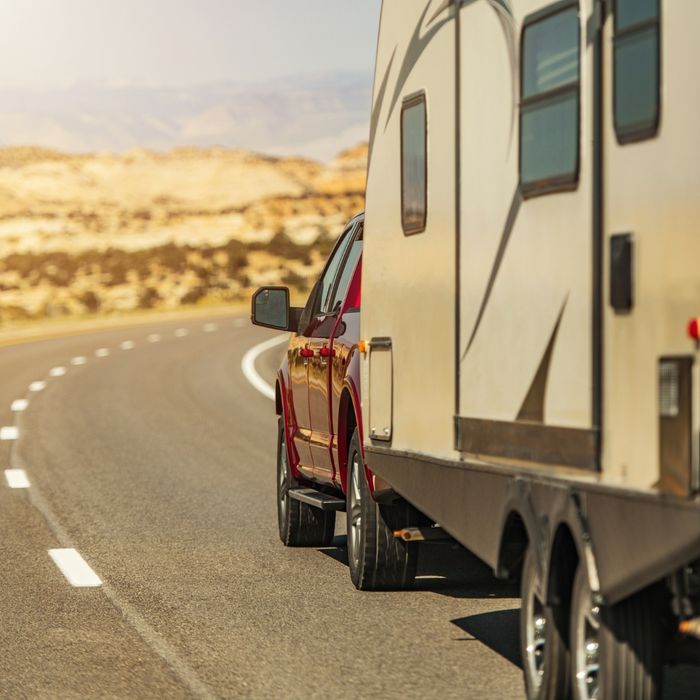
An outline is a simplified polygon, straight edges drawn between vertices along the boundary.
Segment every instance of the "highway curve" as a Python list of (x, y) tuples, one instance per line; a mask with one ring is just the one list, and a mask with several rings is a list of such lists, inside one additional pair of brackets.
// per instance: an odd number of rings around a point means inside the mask
[[(351, 586), (346, 564), (342, 522), (333, 546), (325, 549), (284, 549), (277, 536), (274, 492), (275, 420), (272, 402), (252, 386), (240, 368), (246, 351), (275, 334), (250, 327), (245, 319), (221, 318), (109, 330), (0, 348), (0, 444), (4, 469), (15, 486), (26, 476), (30, 488), (10, 488), (5, 477), (0, 485), (0, 540), (3, 559), (0, 596), (0, 697), (43, 697), (391, 697), (519, 698), (523, 695), (517, 648), (518, 598), (513, 586), (494, 581), (486, 568), (463, 551), (435, 545), (422, 550), (418, 591), (394, 593), (359, 593)], [(91, 567), (69, 573), (93, 587), (73, 587), (48, 552), (67, 549)], [(673, 697), (691, 697), (700, 679), (688, 671), (671, 679)], [(283, 348), (280, 344), (257, 359), (257, 371), (270, 382)]]

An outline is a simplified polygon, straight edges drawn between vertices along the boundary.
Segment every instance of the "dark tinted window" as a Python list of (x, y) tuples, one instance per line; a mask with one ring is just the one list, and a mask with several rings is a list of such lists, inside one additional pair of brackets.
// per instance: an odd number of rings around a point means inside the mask
[(525, 98), (577, 82), (579, 77), (578, 37), (579, 33), (577, 11), (574, 7), (568, 10), (552, 16), (548, 19), (535, 23), (527, 28), (524, 38), (523, 94)]
[(323, 274), (321, 281), (320, 299), (321, 303), (319, 309), (321, 313), (328, 313), (331, 309), (331, 302), (334, 282), (341, 263), (342, 262), (347, 248), (353, 236), (348, 231), (344, 236), (334, 251)]
[(520, 136), (520, 179), (525, 192), (552, 191), (576, 182), (578, 175), (579, 147), (579, 82), (580, 46), (578, 8), (574, 5), (526, 25), (523, 32), (522, 49), (523, 53), (522, 72)]
[(617, 137), (622, 142), (652, 137), (656, 132), (659, 119), (659, 67), (660, 63), (659, 46), (659, 0), (617, 0), (616, 6), (614, 57), (614, 118)]
[(658, 19), (659, 13), (659, 0), (617, 0), (616, 14), (616, 29), (622, 30), (645, 21)]
[(355, 240), (351, 246), (338, 281), (330, 308), (334, 312), (340, 310), (354, 271), (362, 251), (362, 240)]
[(425, 229), (427, 210), (427, 118), (425, 96), (420, 95), (406, 100), (403, 106), (401, 118), (402, 218), (403, 229), (405, 233), (417, 233)]

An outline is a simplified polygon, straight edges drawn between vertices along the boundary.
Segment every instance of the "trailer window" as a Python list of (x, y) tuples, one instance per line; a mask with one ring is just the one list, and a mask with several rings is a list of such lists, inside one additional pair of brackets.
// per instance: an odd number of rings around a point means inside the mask
[(425, 94), (421, 93), (407, 98), (403, 103), (401, 119), (401, 164), (402, 226), (405, 234), (419, 233), (425, 230), (427, 213), (427, 116)]
[(522, 38), (522, 58), (520, 128), (520, 179), (524, 194), (543, 193), (572, 188), (578, 180), (579, 158), (579, 95), (580, 33), (577, 3), (558, 3), (555, 9), (542, 11), (525, 20)]
[(659, 0), (616, 0), (615, 11), (614, 63), (614, 120), (618, 142), (623, 143), (641, 140), (655, 135), (658, 129), (660, 105), (660, 63)]

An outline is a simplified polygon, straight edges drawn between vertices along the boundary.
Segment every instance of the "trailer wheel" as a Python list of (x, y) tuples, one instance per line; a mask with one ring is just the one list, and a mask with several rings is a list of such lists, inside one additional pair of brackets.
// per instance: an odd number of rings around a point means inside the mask
[(411, 505), (404, 501), (390, 505), (380, 505), (373, 500), (367, 481), (360, 443), (359, 432), (356, 428), (351, 441), (348, 458), (347, 501), (347, 533), (349, 568), (352, 582), (358, 590), (385, 590), (409, 588), (413, 584), (417, 563), (417, 543), (406, 542), (394, 536), (394, 531), (414, 524), (420, 515)]
[[(522, 605), (520, 619), (520, 643), (526, 690), (528, 700), (542, 700), (552, 698), (562, 700), (570, 697), (568, 640), (563, 627), (561, 617), (546, 602), (533, 548), (529, 546), (525, 557), (522, 571), (521, 586)], [(565, 613), (568, 618), (568, 609)]]
[(571, 617), (571, 643), (572, 671), (575, 700), (596, 700), (600, 698), (613, 698), (617, 700), (652, 700), (659, 697), (662, 677), (661, 616), (656, 589), (648, 589), (614, 606), (600, 609), (593, 601), (584, 570), (580, 565), (575, 578)]
[(332, 541), (335, 529), (335, 512), (322, 510), (293, 499), (289, 495), (289, 489), (298, 485), (292, 474), (288, 456), (283, 416), (278, 418), (277, 481), (277, 501), (278, 523), (280, 539), (287, 546), (326, 546)]

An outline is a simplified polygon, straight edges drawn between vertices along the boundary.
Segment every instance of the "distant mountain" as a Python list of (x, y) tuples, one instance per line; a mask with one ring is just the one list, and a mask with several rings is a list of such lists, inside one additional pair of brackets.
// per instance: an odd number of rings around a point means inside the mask
[(0, 90), (0, 147), (29, 144), (73, 152), (122, 151), (136, 147), (163, 150), (178, 146), (221, 146), (284, 156), (298, 155), (327, 161), (342, 149), (367, 140), (371, 97), (370, 76), (350, 74), (322, 74), (309, 77), (297, 77), (260, 84), (230, 83), (182, 87), (80, 84), (67, 89), (42, 90)]

